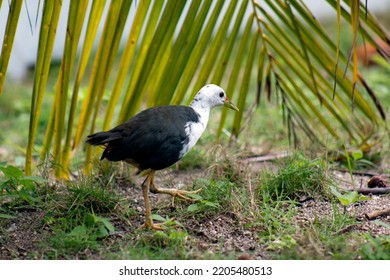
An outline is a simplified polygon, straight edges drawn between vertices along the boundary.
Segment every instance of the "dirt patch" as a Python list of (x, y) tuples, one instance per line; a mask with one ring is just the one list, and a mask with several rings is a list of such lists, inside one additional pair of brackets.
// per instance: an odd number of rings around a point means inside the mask
[(257, 258), (263, 258), (264, 254), (261, 253), (262, 251), (255, 231), (246, 229), (238, 222), (236, 218), (229, 215), (219, 215), (209, 220), (199, 221), (193, 220), (186, 224), (186, 227), (192, 235), (200, 251), (207, 252), (207, 254), (212, 255), (216, 253), (229, 254), (233, 252), (240, 255), (250, 255), (253, 257), (255, 254)]
[(31, 253), (36, 252), (41, 241), (44, 240), (47, 235), (51, 234), (48, 230), (43, 227), (42, 220), (45, 214), (45, 212), (41, 210), (20, 210), (18, 213), (16, 218), (2, 224), (3, 227), (0, 232), (0, 259), (22, 259), (31, 258)]

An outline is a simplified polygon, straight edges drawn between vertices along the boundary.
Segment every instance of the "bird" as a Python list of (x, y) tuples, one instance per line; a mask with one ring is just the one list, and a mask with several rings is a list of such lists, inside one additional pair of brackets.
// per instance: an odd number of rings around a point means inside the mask
[(197, 93), (189, 106), (181, 105), (174, 105), (158, 106), (143, 110), (127, 121), (107, 131), (99, 132), (87, 136), (87, 143), (94, 146), (102, 146), (104, 150), (100, 159), (105, 159), (109, 161), (123, 161), (137, 168), (137, 173), (146, 176), (142, 184), (142, 189), (145, 207), (145, 221), (141, 228), (156, 230), (165, 230), (164, 224), (153, 222), (148, 192), (172, 195), (172, 203), (177, 196), (185, 200), (192, 201), (191, 194), (197, 194), (201, 189), (193, 191), (165, 188), (158, 188), (154, 182), (155, 172), (166, 168), (176, 163), (191, 150), (205, 130), (209, 119), (211, 109), (218, 106), (224, 106), (236, 111), (240, 111), (229, 99), (222, 88), (213, 84), (209, 84), (202, 87)]

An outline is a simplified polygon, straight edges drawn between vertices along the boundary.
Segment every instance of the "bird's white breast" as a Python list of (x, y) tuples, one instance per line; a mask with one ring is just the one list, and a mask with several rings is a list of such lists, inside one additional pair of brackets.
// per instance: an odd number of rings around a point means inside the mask
[(197, 142), (200, 137), (203, 133), (205, 129), (205, 126), (201, 123), (190, 122), (186, 124), (185, 128), (185, 132), (188, 137), (188, 143), (182, 143), (184, 144), (182, 149), (180, 152), (179, 157), (182, 158)]
[(205, 130), (205, 129), (207, 125), (209, 114), (209, 110), (198, 110), (194, 108), (194, 109), (199, 115), (199, 122), (188, 122), (185, 126), (185, 132), (188, 137), (188, 141), (184, 141), (188, 143), (183, 143), (183, 147), (179, 154), (180, 159), (181, 158), (196, 144), (198, 140)]

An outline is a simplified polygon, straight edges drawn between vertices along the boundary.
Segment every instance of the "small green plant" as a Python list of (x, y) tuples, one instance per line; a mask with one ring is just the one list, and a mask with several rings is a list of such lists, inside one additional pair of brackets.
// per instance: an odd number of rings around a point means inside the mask
[(184, 226), (178, 221), (172, 219), (167, 216), (165, 218), (160, 215), (156, 214), (152, 214), (152, 219), (161, 223), (162, 223), (162, 225), (168, 229), (174, 227), (180, 227), (184, 228)]
[(177, 227), (171, 227), (164, 231), (156, 231), (152, 233), (152, 236), (148, 236), (144, 235), (145, 241), (149, 243), (149, 245), (152, 245), (158, 247), (183, 247), (188, 236), (188, 234), (183, 228), (179, 230)]
[(113, 225), (110, 223), (110, 219), (97, 216), (92, 213), (90, 213), (86, 215), (85, 224), (86, 227), (91, 230), (91, 238), (96, 239), (102, 239), (109, 236), (109, 235), (114, 233), (115, 229)]
[(45, 183), (48, 181), (38, 176), (25, 176), (22, 170), (14, 166), (10, 165), (6, 166), (4, 165), (0, 165), (0, 170), (4, 176), (0, 178), (0, 196), (7, 198), (8, 201), (12, 206), (19, 203), (21, 201), (28, 203), (29, 205), (33, 205), (37, 200), (37, 194), (36, 185), (39, 184)]
[[(155, 220), (163, 223), (165, 227), (165, 231), (144, 231), (144, 230), (137, 232), (136, 238), (136, 242), (130, 246), (126, 245), (122, 250), (121, 259), (179, 259), (185, 259), (188, 253), (186, 249), (186, 243), (189, 235), (182, 224), (167, 217), (163, 217), (157, 214), (153, 214), (152, 217)], [(117, 254), (113, 257), (117, 258)]]
[(285, 235), (281, 235), (277, 237), (271, 242), (268, 244), (267, 249), (270, 250), (275, 251), (287, 249), (291, 248), (296, 246), (297, 242), (296, 241), (291, 235), (287, 234)]
[(267, 192), (272, 199), (290, 199), (294, 200), (304, 196), (315, 197), (320, 195), (327, 194), (325, 188), (326, 184), (330, 181), (327, 174), (324, 161), (319, 159), (311, 160), (308, 159), (302, 155), (298, 154), (283, 163), (279, 170), (274, 174), (266, 172), (262, 175), (261, 184), (262, 185), (261, 190)]
[(83, 251), (88, 250), (95, 250), (99, 248), (99, 244), (97, 240), (90, 239), (86, 228), (80, 227), (76, 227), (72, 232), (68, 233), (62, 232), (58, 233), (53, 237), (48, 240), (48, 241), (41, 245), (44, 249), (45, 253), (45, 257), (50, 259), (69, 258), (73, 258)]
[(260, 204), (260, 211), (257, 221), (254, 225), (257, 226), (261, 226), (262, 230), (261, 229), (258, 233), (259, 238), (272, 248), (272, 244), (280, 243), (281, 239), (285, 241), (291, 245), (293, 241), (292, 237), (295, 231), (295, 224), (291, 223), (295, 214), (297, 213), (294, 201), (290, 200), (282, 201), (284, 200), (274, 200), (265, 192), (262, 197)]
[(187, 211), (192, 212), (204, 211), (205, 210), (210, 207), (213, 208), (217, 209), (221, 206), (218, 203), (212, 202), (201, 198), (203, 197), (199, 195), (191, 195), (192, 198), (196, 199), (197, 202), (188, 206)]
[(45, 258), (53, 259), (64, 258), (75, 258), (78, 254), (82, 254), (77, 258), (82, 258), (83, 252), (100, 249), (102, 244), (101, 240), (107, 237), (114, 232), (114, 227), (109, 220), (109, 219), (93, 215), (94, 214), (88, 214), (84, 223), (78, 225), (69, 231), (67, 231), (63, 228), (61, 228), (57, 225), (52, 225), (50, 226), (54, 233), (54, 236), (50, 237), (47, 241), (42, 242), (41, 245), (45, 254)]
[(114, 233), (115, 229), (114, 227), (110, 222), (108, 218), (99, 217), (92, 213), (88, 213), (85, 218), (85, 222), (81, 225), (74, 227), (70, 232), (66, 234), (66, 237), (71, 239), (88, 240), (92, 241), (99, 240), (105, 238)]
[(373, 162), (367, 158), (367, 157), (361, 149), (348, 149), (344, 144), (344, 150), (339, 157), (340, 159), (342, 164), (346, 165), (350, 173), (352, 179), (352, 170), (359, 170), (370, 168), (377, 168), (377, 167), (374, 162)]
[(119, 198), (110, 188), (100, 186), (93, 181), (92, 178), (83, 178), (76, 182), (70, 182), (68, 188), (69, 193), (64, 201), (67, 204), (66, 207), (68, 209), (67, 213), (72, 216), (84, 218), (86, 212), (91, 212), (99, 214), (111, 212), (116, 206), (118, 204)]
[(112, 213), (119, 203), (119, 198), (112, 190), (96, 185), (92, 179), (82, 178), (75, 182), (68, 182), (69, 185), (63, 190), (56, 192), (51, 198), (46, 216), (45, 216), (44, 221), (48, 224), (63, 231), (68, 232), (77, 226), (85, 224), (86, 220), (86, 217), (90, 217), (90, 221), (93, 221), (90, 215), (105, 215), (109, 213)]
[[(77, 225), (68, 232), (69, 225), (64, 225), (62, 228), (58, 223), (51, 226), (56, 234), (50, 239), (49, 244), (54, 251), (61, 255), (74, 255), (86, 249), (97, 249), (100, 245), (99, 241), (107, 237), (115, 232), (115, 229), (109, 218), (106, 218), (98, 216), (93, 213), (86, 213), (83, 221)], [(69, 223), (74, 225), (74, 221)], [(56, 256), (52, 258), (59, 258)]]
[(47, 252), (46, 258), (54, 258), (74, 256), (80, 253), (83, 257), (86, 251), (101, 248), (101, 240), (114, 233), (114, 226), (107, 216), (114, 216), (119, 217), (118, 212), (119, 197), (108, 187), (103, 188), (98, 184), (96, 184), (94, 178), (90, 177), (81, 177), (76, 181), (68, 181), (65, 186), (58, 189), (56, 193), (51, 196), (47, 203), (46, 214), (43, 218), (44, 224), (51, 229), (54, 235), (47, 244), (42, 244)]
[(164, 231), (143, 232), (136, 237), (136, 242), (129, 245), (128, 243), (120, 249), (121, 251), (119, 255), (117, 252), (108, 258), (131, 259), (172, 259), (186, 259), (190, 258), (191, 250), (188, 250), (187, 246), (188, 234), (183, 228), (169, 227)]
[(202, 185), (202, 191), (198, 194), (194, 194), (188, 195), (196, 201), (196, 202), (188, 206), (187, 211), (192, 214), (209, 213), (214, 213), (221, 209), (229, 209), (231, 201), (232, 195), (232, 189), (235, 185), (229, 181), (215, 181), (210, 179), (206, 179), (202, 178), (197, 180), (196, 186)]
[(331, 193), (336, 196), (338, 200), (342, 205), (344, 208), (344, 214), (346, 211), (346, 207), (353, 204), (353, 203), (361, 201), (369, 200), (372, 198), (362, 195), (355, 191), (350, 191), (343, 194), (338, 191), (335, 186), (331, 186)]

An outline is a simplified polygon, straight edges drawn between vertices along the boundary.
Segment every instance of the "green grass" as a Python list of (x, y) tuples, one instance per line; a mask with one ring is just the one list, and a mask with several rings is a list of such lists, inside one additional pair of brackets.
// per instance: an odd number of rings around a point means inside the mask
[(262, 242), (266, 245), (268, 249), (272, 251), (278, 249), (286, 249), (295, 244), (293, 236), (296, 230), (297, 224), (291, 223), (296, 213), (296, 208), (293, 201), (273, 201), (264, 196), (261, 204), (259, 213), (255, 223), (261, 229), (258, 232), (258, 236)]
[(342, 213), (336, 204), (333, 205), (333, 215), (330, 217), (316, 217), (313, 221), (302, 224), (294, 221), (294, 208), (291, 204), (286, 210), (276, 207), (266, 210), (263, 223), (267, 220), (272, 222), (267, 223), (266, 230), (261, 235), (262, 239), (268, 244), (268, 248), (273, 259), (353, 259), (362, 258), (361, 254), (356, 252), (356, 248), (359, 248), (364, 241), (358, 234), (352, 233), (343, 233), (343, 231), (357, 224), (356, 219), (348, 215)]
[(182, 230), (170, 229), (165, 232), (153, 232), (141, 235), (139, 239), (134, 244), (128, 245), (121, 249), (121, 258), (138, 259), (187, 259), (186, 243), (189, 234)]
[(322, 196), (327, 194), (326, 186), (330, 184), (330, 177), (327, 173), (327, 169), (326, 162), (322, 159), (318, 159), (310, 160), (301, 154), (297, 154), (292, 157), (288, 158), (281, 163), (277, 172), (273, 174), (274, 173), (263, 172), (261, 184), (261, 191), (266, 192), (272, 198), (276, 198), (281, 200), (286, 199), (296, 200), (304, 196), (314, 197), (319, 195)]
[(198, 179), (195, 185), (195, 189), (202, 188), (201, 194), (192, 195), (190, 196), (197, 200), (196, 202), (188, 206), (186, 210), (187, 214), (191, 214), (191, 216), (204, 217), (208, 216), (213, 215), (222, 211), (228, 211), (232, 209), (230, 209), (232, 197), (232, 190), (235, 186), (234, 184), (228, 181), (217, 181), (206, 179)]
[(390, 254), (389, 256), (390, 248), (390, 237), (388, 236), (373, 237), (371, 234), (367, 234), (363, 237), (365, 240), (364, 244), (360, 247), (359, 251), (362, 256), (363, 259), (374, 260), (390, 260)]

